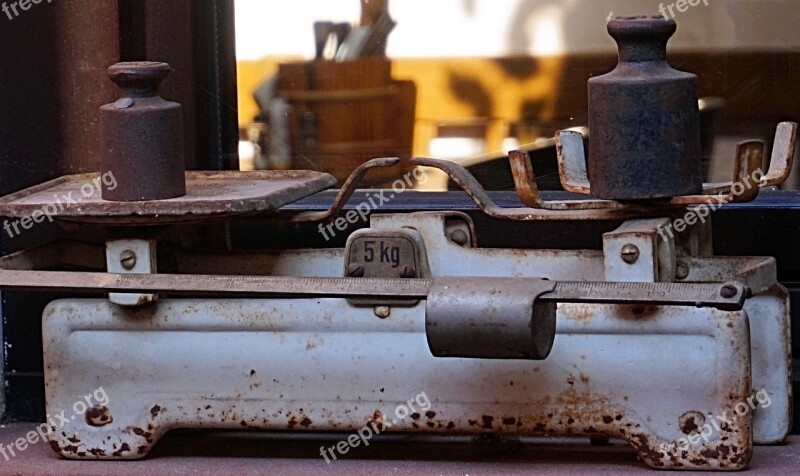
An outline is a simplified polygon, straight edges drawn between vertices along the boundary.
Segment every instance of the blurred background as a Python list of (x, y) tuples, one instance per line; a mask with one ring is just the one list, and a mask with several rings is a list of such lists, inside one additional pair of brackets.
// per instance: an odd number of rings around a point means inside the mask
[[(290, 1), (235, 0), (241, 168), (309, 168), (329, 171), (342, 180), (357, 164), (376, 156), (399, 156), (404, 160), (398, 168), (374, 179), (377, 184), (401, 176), (411, 156), (430, 156), (455, 160), (469, 168), (489, 190), (510, 189), (511, 180), (504, 154), (517, 147), (531, 151), (537, 173), (545, 188), (557, 188), (553, 135), (557, 130), (587, 125), (586, 80), (609, 71), (616, 65), (616, 45), (606, 31), (607, 20), (615, 16), (672, 10), (679, 29), (669, 44), (669, 62), (673, 67), (699, 75), (705, 169), (707, 181), (730, 181), (735, 144), (740, 140), (758, 138), (770, 143), (778, 121), (800, 119), (800, 96), (793, 86), (800, 83), (800, 31), (796, 26), (800, 5), (796, 0), (701, 0), (679, 12), (675, 1), (625, 0), (302, 0)], [(359, 52), (355, 40), (366, 28), (367, 47)], [(446, 189), (446, 179), (428, 181), (427, 188)], [(345, 35), (333, 35), (325, 27), (349, 30)], [(785, 186), (798, 187), (796, 177)]]

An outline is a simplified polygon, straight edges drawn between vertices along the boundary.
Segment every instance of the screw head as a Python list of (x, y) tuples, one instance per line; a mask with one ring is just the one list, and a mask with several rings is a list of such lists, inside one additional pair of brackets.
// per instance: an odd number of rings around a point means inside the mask
[(406, 279), (415, 278), (416, 276), (416, 272), (415, 268), (411, 266), (405, 265), (400, 268), (399, 273), (398, 273), (400, 278), (408, 278)]
[(732, 285), (726, 285), (721, 288), (720, 292), (720, 296), (727, 299), (732, 298), (733, 298), (738, 295), (738, 291), (736, 287)]
[(469, 242), (469, 237), (467, 233), (463, 229), (457, 228), (451, 232), (449, 237), (451, 241), (455, 243), (460, 246), (464, 246)]
[(118, 100), (114, 103), (114, 107), (117, 109), (125, 109), (129, 108), (134, 105), (134, 101), (132, 98), (126, 97)]
[(365, 271), (363, 265), (353, 264), (348, 267), (347, 274), (348, 277), (358, 277), (356, 278), (364, 277)]
[(622, 247), (621, 253), (621, 257), (623, 261), (629, 264), (633, 264), (638, 261), (640, 254), (639, 248), (632, 244), (627, 244)]
[(374, 313), (378, 318), (385, 319), (389, 317), (391, 312), (391, 308), (387, 306), (378, 306), (374, 308)]
[(136, 255), (133, 251), (129, 250), (124, 250), (120, 255), (120, 263), (125, 270), (131, 270), (135, 267), (137, 259)]

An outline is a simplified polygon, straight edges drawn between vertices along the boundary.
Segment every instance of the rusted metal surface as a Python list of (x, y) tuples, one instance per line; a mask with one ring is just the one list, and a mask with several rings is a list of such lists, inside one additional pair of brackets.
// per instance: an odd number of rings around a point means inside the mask
[(557, 151), (557, 157), (560, 181), (565, 191), (589, 195), (591, 190), (584, 153), (583, 136), (579, 131), (559, 131), (555, 136)]
[[(744, 303), (751, 323), (750, 329), (754, 388), (765, 388), (776, 403), (757, 412), (755, 417), (754, 436), (756, 443), (774, 443), (786, 437), (790, 423), (791, 366), (787, 363), (790, 353), (788, 294), (777, 284), (776, 265), (774, 258), (742, 257), (714, 257), (702, 255), (678, 255), (679, 268), (686, 274), (676, 278), (684, 282), (707, 283), (742, 282), (755, 295)], [(378, 214), (369, 218), (374, 229), (395, 229), (413, 226), (423, 237), (434, 276), (488, 276), (547, 277), (553, 280), (580, 280), (599, 281), (605, 278), (604, 253), (587, 250), (494, 249), (460, 246), (448, 240), (444, 224), (452, 213), (425, 212), (409, 214)], [(301, 276), (341, 276), (342, 250), (286, 250), (282, 252), (214, 254), (184, 252), (177, 256), (180, 272), (238, 274), (267, 274)], [(564, 324), (560, 321), (558, 333), (566, 332)], [(638, 261), (646, 261), (648, 256), (642, 255)], [(698, 231), (708, 234), (708, 227)], [(460, 216), (462, 220), (470, 221), (468, 217)]]
[(532, 208), (563, 211), (572, 210), (615, 209), (621, 209), (626, 206), (617, 202), (594, 200), (583, 200), (548, 202), (540, 197), (535, 175), (529, 155), (522, 151), (509, 151), (509, 159), (517, 193), (523, 203)]
[(798, 124), (793, 122), (783, 122), (778, 126), (772, 152), (768, 173), (761, 179), (760, 187), (768, 187), (780, 185), (788, 179), (792, 171), (797, 143)]
[[(81, 222), (114, 225), (158, 224), (215, 219), (240, 214), (273, 211), (287, 204), (335, 185), (335, 179), (327, 174), (311, 171), (282, 171), (224, 172), (186, 172), (187, 195), (173, 199), (131, 202), (116, 202), (106, 201), (101, 198), (98, 189), (103, 182), (102, 176), (98, 174), (87, 174), (63, 177), (19, 192), (0, 199), (0, 215), (12, 217), (24, 217), (45, 211), (55, 218)], [(56, 206), (56, 199), (62, 205)]]
[[(52, 449), (70, 459), (136, 459), (145, 456), (168, 430), (181, 427), (310, 431), (355, 431), (371, 423), (382, 430), (446, 435), (496, 433), (515, 435), (608, 435), (626, 440), (648, 466), (662, 468), (740, 469), (746, 466), (752, 453), (752, 413), (747, 413), (684, 449), (678, 449), (681, 416), (692, 411), (711, 417), (734, 414), (736, 405), (751, 396), (747, 314), (703, 309), (651, 308), (569, 305), (559, 308), (560, 333), (549, 359), (535, 363), (466, 359), (438, 359), (431, 356), (426, 343), (421, 306), (394, 309), (387, 319), (377, 319), (370, 308), (352, 308), (343, 299), (319, 300), (196, 300), (162, 301), (155, 306), (132, 311), (98, 300), (70, 300), (51, 303), (44, 317), (48, 412), (57, 413), (73, 404), (83, 391), (103, 382), (114, 422), (97, 428), (78, 418), (48, 432)], [(430, 409), (398, 418), (396, 407), (424, 390), (431, 403)], [(682, 381), (680, 389), (642, 383), (652, 377), (658, 380), (687, 373), (705, 377)], [(630, 379), (630, 362), (646, 361), (652, 372)], [(197, 347), (199, 341), (207, 344), (205, 353), (190, 352), (183, 358), (173, 349)], [(652, 339), (664, 339), (667, 345), (635, 345)], [(77, 345), (91, 352), (71, 352)], [(167, 333), (170, 339), (154, 338)], [(172, 359), (160, 358), (168, 351)], [(228, 345), (216, 345), (223, 338)]]
[(437, 357), (458, 358), (544, 360), (551, 352), (556, 333), (556, 303), (539, 300), (542, 296), (555, 290), (556, 281), (510, 278), (488, 280), (484, 278), (451, 278), (435, 280), (426, 301), (425, 321), (427, 342), (432, 354)]
[(108, 77), (120, 88), (120, 97), (116, 102), (100, 107), (101, 163), (101, 173), (113, 174), (116, 179), (113, 188), (108, 184), (103, 183), (102, 196), (105, 200), (126, 201), (162, 200), (186, 195), (182, 121), (181, 108), (179, 104), (165, 100), (158, 95), (159, 85), (169, 74), (171, 68), (168, 64), (160, 62), (128, 62), (116, 64), (108, 68)]
[(588, 80), (590, 140), (588, 170), (592, 195), (599, 198), (618, 200), (642, 200), (699, 194), (702, 190), (699, 112), (696, 75), (673, 70), (666, 62), (666, 44), (677, 28), (675, 22), (660, 16), (617, 17), (609, 22), (608, 31), (619, 45), (619, 64), (613, 72)]
[[(745, 302), (746, 314), (682, 307), (563, 304), (558, 307), (558, 336), (550, 357), (533, 368), (515, 363), (432, 358), (426, 345), (423, 307), (392, 307), (390, 314), (352, 306), (344, 299), (170, 300), (142, 309), (125, 311), (100, 299), (55, 303), (45, 314), (46, 350), (48, 411), (57, 413), (102, 382), (110, 397), (107, 415), (114, 421), (99, 428), (97, 418), (82, 418), (51, 434), (53, 449), (70, 458), (110, 459), (143, 457), (164, 432), (179, 427), (252, 428), (320, 431), (357, 429), (370, 422), (389, 424), (395, 405), (424, 389), (434, 403), (429, 412), (392, 426), (392, 430), (449, 434), (487, 433), (568, 435), (603, 434), (625, 438), (648, 464), (655, 467), (742, 468), (751, 453), (750, 427), (757, 441), (780, 441), (788, 424), (788, 329), (785, 291), (778, 287)], [(564, 277), (602, 279), (603, 255), (595, 252), (484, 249), (461, 246), (447, 238), (446, 214), (372, 216), (373, 225), (388, 228), (415, 226), (432, 255), (434, 275), (484, 272), (508, 276), (544, 273), (558, 286)], [(731, 411), (754, 391), (767, 388), (775, 403), (743, 417), (684, 453), (674, 443), (686, 435), (680, 431), (681, 417), (696, 411), (708, 419)], [(342, 272), (342, 249), (336, 259), (328, 249), (279, 253), (253, 272), (277, 271), (295, 276)], [(572, 283), (577, 297), (629, 289), (613, 282), (596, 289), (589, 283)], [(736, 279), (737, 264), (728, 258), (718, 258), (719, 282)], [(653, 372), (631, 380), (629, 364), (645, 359)], [(775, 262), (761, 262), (766, 271), (746, 273), (753, 284), (757, 274), (765, 287)], [(680, 391), (661, 385), (662, 380), (688, 374), (705, 376), (699, 379), (680, 379)], [(236, 254), (227, 257), (229, 270), (259, 259)], [(212, 353), (175, 352), (179, 347), (194, 348), (205, 338)], [(750, 374), (748, 354), (752, 351), (752, 386), (741, 387)], [(162, 345), (179, 358), (164, 362)], [(45, 275), (39, 279), (57, 285), (57, 275)], [(273, 349), (281, 349), (281, 362), (276, 364)], [(19, 284), (22, 275), (2, 275)], [(214, 260), (202, 261), (216, 272)], [(240, 289), (240, 280), (224, 289)], [(752, 258), (748, 267), (761, 266)], [(641, 345), (653, 341), (664, 345)]]
[(755, 200), (760, 192), (761, 169), (764, 155), (764, 143), (760, 141), (747, 141), (738, 144), (734, 164), (734, 179), (729, 186), (723, 188), (724, 194), (714, 195), (709, 194), (715, 190), (711, 187), (701, 195), (676, 197), (671, 200), (672, 203), (683, 205), (703, 204), (708, 205), (714, 204), (718, 205), (735, 202), (743, 203)]

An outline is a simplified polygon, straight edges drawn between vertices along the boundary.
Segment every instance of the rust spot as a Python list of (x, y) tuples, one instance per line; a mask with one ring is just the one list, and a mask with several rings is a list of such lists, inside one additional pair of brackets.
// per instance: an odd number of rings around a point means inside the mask
[(428, 419), (432, 419), (435, 418), (436, 414), (435, 412), (431, 411), (427, 411), (425, 414)]
[(454, 422), (453, 421), (449, 421), (446, 427), (447, 430), (452, 430), (455, 426)]
[(130, 447), (127, 443), (123, 443), (120, 448), (119, 450), (115, 451), (112, 455), (112, 456), (117, 457), (121, 457), (123, 453), (128, 452), (130, 451)]
[(148, 443), (152, 443), (153, 438), (151, 437), (153, 436), (151, 432), (143, 430), (143, 429), (136, 427), (128, 427), (127, 430), (138, 436), (143, 437), (147, 440)]
[(494, 417), (485, 415), (481, 417), (482, 421), (482, 428), (488, 429), (492, 429), (492, 425), (494, 420)]
[(95, 427), (101, 427), (111, 423), (113, 419), (109, 409), (104, 406), (95, 406), (88, 409), (85, 414), (85, 420), (88, 425)]
[(68, 440), (69, 442), (77, 444), (80, 443), (80, 439), (73, 435), (72, 437), (68, 438)]
[(621, 318), (634, 319), (639, 320), (639, 319), (651, 317), (657, 314), (659, 310), (657, 306), (647, 305), (633, 305), (631, 306), (620, 306), (618, 309), (618, 314)]
[(507, 417), (502, 419), (502, 424), (505, 425), (512, 425), (516, 424), (516, 418), (512, 417)]
[(418, 413), (414, 413), (410, 415), (412, 419), (417, 420), (422, 416)]
[(88, 450), (91, 454), (97, 457), (105, 456), (106, 454), (105, 450), (104, 450), (100, 448), (93, 448)]
[(695, 411), (687, 411), (679, 419), (679, 428), (683, 433), (688, 435), (698, 431), (705, 423), (705, 416), (701, 412)]
[(256, 373), (257, 372), (253, 369), (250, 370), (250, 375), (251, 377), (255, 375)]
[(139, 455), (143, 455), (147, 453), (148, 451), (148, 446), (144, 445), (137, 447), (137, 452)]
[(312, 424), (312, 421), (307, 417), (306, 417), (302, 420), (300, 421), (300, 425), (307, 428)]
[(610, 416), (606, 415), (602, 417), (603, 422), (607, 424), (611, 424), (613, 421), (614, 419)]
[(384, 422), (384, 416), (379, 410), (375, 410), (372, 417), (368, 422), (368, 424), (372, 424), (380, 430), (378, 431), (383, 431), (384, 427), (383, 420)]
[(582, 321), (589, 320), (594, 318), (594, 314), (589, 306), (580, 306), (580, 308), (577, 312), (568, 314), (568, 318), (578, 321)]
[(68, 446), (63, 447), (63, 451), (66, 453), (77, 453), (79, 449), (78, 446), (70, 445)]
[(56, 452), (59, 453), (61, 452), (61, 448), (57, 441), (50, 440), (49, 443), (50, 447)]
[(156, 418), (163, 408), (158, 405), (154, 405), (150, 410), (150, 413), (152, 418)]

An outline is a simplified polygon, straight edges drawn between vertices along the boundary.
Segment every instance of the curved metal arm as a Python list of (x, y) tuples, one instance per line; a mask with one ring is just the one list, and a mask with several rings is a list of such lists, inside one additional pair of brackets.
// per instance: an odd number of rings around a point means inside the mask
[(391, 166), (399, 163), (400, 159), (395, 156), (390, 158), (378, 158), (370, 160), (362, 164), (354, 170), (342, 186), (333, 203), (330, 209), (324, 212), (316, 212), (300, 214), (291, 219), (292, 222), (299, 223), (323, 221), (328, 220), (333, 217), (338, 216), (344, 206), (356, 190), (358, 185), (369, 170), (374, 168)]

